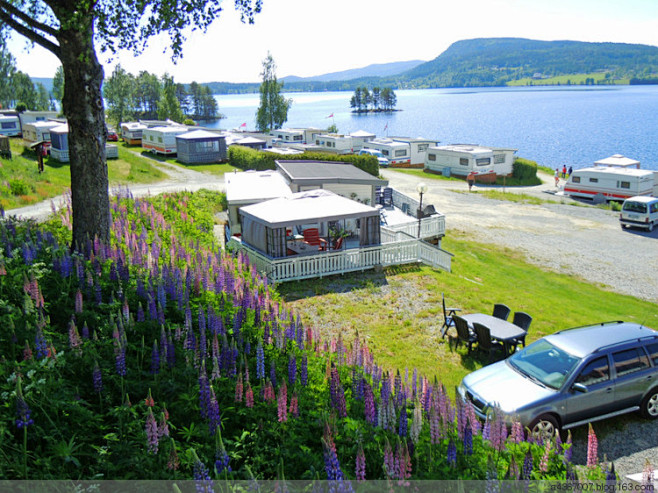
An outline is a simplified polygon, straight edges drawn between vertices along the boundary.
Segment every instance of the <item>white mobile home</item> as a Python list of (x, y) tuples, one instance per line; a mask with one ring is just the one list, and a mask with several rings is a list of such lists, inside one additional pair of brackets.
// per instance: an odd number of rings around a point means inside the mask
[(517, 149), (503, 148), (491, 148), (493, 153), (493, 158), (494, 170), (497, 176), (510, 176), (513, 172), (513, 166)]
[(446, 176), (454, 175), (462, 177), (465, 177), (472, 172), (476, 174), (494, 174), (494, 160), (493, 151), (489, 148), (475, 145), (457, 144), (452, 145), (438, 146), (429, 147), (426, 154), (424, 169), (431, 171), (438, 172)]
[(652, 195), (654, 191), (654, 172), (649, 170), (608, 166), (595, 166), (576, 170), (572, 173), (564, 187), (563, 193), (572, 197), (589, 198), (602, 197), (607, 201), (616, 200), (621, 201), (634, 196), (643, 195)]
[[(51, 146), (50, 151), (51, 157), (61, 162), (70, 162), (69, 145), (69, 131), (68, 124), (59, 124), (59, 125), (50, 129)], [(106, 159), (118, 158), (118, 147), (115, 145), (106, 143), (105, 147), (106, 151)]]
[(615, 154), (609, 157), (595, 162), (594, 165), (597, 166), (607, 166), (624, 167), (640, 169), (640, 162), (636, 160), (626, 157), (620, 154)]
[(438, 145), (438, 141), (427, 139), (420, 137), (416, 138), (400, 137), (391, 137), (391, 139), (397, 142), (402, 142), (408, 144), (410, 147), (410, 166), (417, 167), (423, 167), (425, 162), (425, 157), (427, 150), (429, 147)]
[(355, 132), (350, 133), (350, 137), (352, 138), (352, 145), (355, 152), (361, 150), (366, 143), (375, 139), (377, 135), (366, 131), (360, 130)]
[(363, 149), (375, 149), (381, 152), (389, 161), (389, 165), (393, 166), (398, 165), (409, 165), (411, 160), (411, 148), (409, 143), (397, 141), (385, 138), (371, 140), (363, 145)]
[(147, 126), (139, 122), (125, 122), (120, 124), (121, 134), (124, 141), (130, 145), (134, 145), (141, 144), (142, 138), (142, 134), (143, 130), (147, 129)]
[(19, 118), (21, 123), (21, 127), (23, 127), (27, 124), (38, 121), (42, 121), (53, 120), (58, 117), (58, 113), (55, 111), (33, 111), (29, 110), (23, 112), (19, 114)]
[(158, 127), (148, 128), (142, 131), (142, 147), (152, 152), (167, 155), (172, 154), (176, 154), (177, 150), (176, 145), (176, 136), (187, 132), (188, 128), (181, 126), (162, 126)]
[(63, 124), (61, 122), (51, 121), (36, 121), (29, 123), (23, 125), (23, 138), (27, 141), (33, 142), (46, 141), (51, 142), (50, 130)]
[(273, 138), (273, 144), (282, 145), (293, 142), (296, 143), (304, 143), (305, 141), (304, 131), (301, 129), (278, 129), (270, 132), (270, 134)]
[(21, 134), (20, 121), (18, 116), (8, 115), (0, 115), (0, 134), (8, 136), (16, 136)]
[(349, 136), (338, 134), (320, 134), (315, 137), (315, 144), (318, 148), (318, 150), (340, 154), (345, 154), (353, 152), (353, 142), (351, 137)]

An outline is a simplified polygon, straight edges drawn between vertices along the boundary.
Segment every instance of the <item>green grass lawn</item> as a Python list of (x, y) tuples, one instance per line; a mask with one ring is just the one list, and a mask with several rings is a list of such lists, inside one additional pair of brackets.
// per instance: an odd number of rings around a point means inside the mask
[(533, 316), (528, 342), (561, 329), (610, 320), (636, 321), (658, 329), (658, 305), (631, 297), (614, 293), (571, 276), (549, 272), (526, 262), (521, 255), (511, 250), (469, 241), (457, 232), (442, 243), (443, 248), (455, 254), (452, 265), (453, 273), (435, 270), (426, 266), (410, 266), (387, 269), (381, 273), (370, 271), (356, 274), (281, 284), (278, 288), (284, 299), (300, 314), (305, 324), (318, 328), (326, 336), (342, 334), (344, 340), (352, 340), (357, 333), (373, 348), (376, 361), (388, 368), (417, 368), (420, 374), (437, 377), (452, 391), (463, 376), (487, 363), (486, 357), (475, 354), (468, 355), (465, 346), (456, 347), (438, 334), (443, 321), (440, 293), (445, 293), (447, 304), (462, 308), (462, 313), (491, 312), (494, 303), (505, 303), (514, 310), (525, 311)]
[(395, 168), (385, 168), (388, 170), (406, 174), (420, 177), (424, 179), (436, 180), (459, 181), (464, 182), (464, 179), (457, 178), (453, 176), (449, 177), (444, 176), (439, 174), (425, 172), (423, 169), (396, 168)]
[[(38, 173), (36, 154), (28, 148), (22, 139), (13, 138), (10, 140), (12, 153), (12, 159), (0, 158), (0, 205), (5, 209), (20, 207), (46, 200), (63, 193), (70, 187), (70, 168), (68, 163), (63, 163), (51, 158), (45, 158), (44, 173)], [(119, 146), (119, 159), (108, 159), (108, 174), (111, 185), (138, 183), (152, 183), (163, 179), (167, 176), (142, 157), (136, 156)]]
[(130, 146), (122, 143), (123, 147), (139, 153), (143, 156), (144, 159), (151, 159), (160, 162), (164, 162), (196, 171), (218, 176), (222, 176), (226, 173), (236, 171), (234, 170), (243, 171), (226, 163), (196, 164), (188, 164), (177, 161), (175, 157), (168, 157), (153, 153), (143, 149), (139, 146)]

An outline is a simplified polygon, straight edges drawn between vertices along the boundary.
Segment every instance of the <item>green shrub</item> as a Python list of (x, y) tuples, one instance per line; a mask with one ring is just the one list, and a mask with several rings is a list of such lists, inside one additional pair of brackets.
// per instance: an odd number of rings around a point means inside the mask
[(9, 181), (9, 187), (13, 195), (18, 196), (23, 195), (27, 195), (33, 191), (34, 191), (34, 187), (27, 183), (21, 179), (15, 179)]
[(243, 170), (259, 170), (276, 169), (275, 160), (279, 159), (284, 160), (304, 160), (335, 161), (351, 163), (358, 168), (374, 176), (379, 176), (379, 166), (376, 157), (363, 155), (341, 155), (319, 152), (306, 152), (302, 154), (285, 156), (281, 156), (240, 146), (230, 146), (228, 152), (229, 164)]
[(533, 161), (522, 158), (516, 158), (513, 164), (513, 177), (522, 180), (531, 180), (537, 177), (537, 163)]

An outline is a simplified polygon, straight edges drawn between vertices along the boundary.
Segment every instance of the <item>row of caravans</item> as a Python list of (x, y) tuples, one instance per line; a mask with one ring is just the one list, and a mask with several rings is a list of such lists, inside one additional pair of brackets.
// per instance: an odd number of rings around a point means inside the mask
[[(57, 112), (47, 111), (26, 111), (19, 114), (12, 110), (6, 112), (3, 110), (0, 114), (0, 134), (10, 136), (16, 136), (25, 135), (29, 130), (30, 125), (37, 122), (44, 122), (57, 118)], [(46, 139), (38, 139), (41, 140), (48, 140)]]

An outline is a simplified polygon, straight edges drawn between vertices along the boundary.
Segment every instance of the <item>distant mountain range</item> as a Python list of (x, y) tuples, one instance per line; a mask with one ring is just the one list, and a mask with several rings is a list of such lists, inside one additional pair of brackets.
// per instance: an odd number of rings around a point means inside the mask
[(424, 63), (424, 60), (413, 60), (409, 61), (395, 62), (380, 64), (372, 64), (362, 68), (352, 69), (320, 75), (308, 77), (287, 76), (279, 79), (285, 83), (290, 83), (316, 81), (324, 82), (335, 81), (346, 81), (366, 77), (383, 77), (394, 76), (412, 69)]
[[(397, 73), (379, 74), (371, 70), (372, 65), (364, 68), (307, 78), (283, 78), (285, 91), (303, 91), (352, 90), (360, 86), (385, 86), (396, 88), (468, 87), (501, 86), (516, 83), (541, 84), (548, 79), (555, 78), (552, 83), (560, 83), (559, 78), (563, 77), (564, 83), (589, 84), (614, 83), (620, 81), (627, 83), (658, 82), (658, 46), (618, 43), (596, 43), (573, 41), (543, 41), (519, 38), (480, 38), (456, 42), (433, 60), (419, 64)], [(241, 84), (209, 83), (215, 93), (253, 92), (258, 90), (259, 83)], [(414, 61), (383, 64), (382, 68), (390, 66), (392, 71)], [(341, 80), (336, 80), (337, 74), (348, 74)]]

